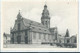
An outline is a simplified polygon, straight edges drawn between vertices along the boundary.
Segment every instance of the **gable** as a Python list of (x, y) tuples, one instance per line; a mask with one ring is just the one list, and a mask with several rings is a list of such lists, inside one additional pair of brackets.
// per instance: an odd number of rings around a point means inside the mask
[(29, 28), (27, 26), (29, 25), (25, 26), (22, 19), (20, 22), (17, 21), (19, 20), (16, 20), (13, 28), (12, 31), (18, 31), (18, 23), (21, 23), (20, 24), (20, 30), (23, 30)]

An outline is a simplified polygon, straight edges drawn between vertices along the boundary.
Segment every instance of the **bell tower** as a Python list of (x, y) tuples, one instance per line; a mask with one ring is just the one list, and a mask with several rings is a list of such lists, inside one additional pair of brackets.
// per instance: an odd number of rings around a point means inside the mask
[(41, 22), (41, 23), (47, 27), (48, 28), (50, 28), (50, 22), (49, 11), (47, 9), (47, 5), (45, 3), (44, 8), (42, 13)]

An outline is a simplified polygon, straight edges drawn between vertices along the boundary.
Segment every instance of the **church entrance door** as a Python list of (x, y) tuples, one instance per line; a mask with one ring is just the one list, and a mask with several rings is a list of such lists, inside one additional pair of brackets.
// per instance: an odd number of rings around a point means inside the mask
[(20, 44), (21, 42), (21, 36), (19, 34), (17, 37), (17, 43)]

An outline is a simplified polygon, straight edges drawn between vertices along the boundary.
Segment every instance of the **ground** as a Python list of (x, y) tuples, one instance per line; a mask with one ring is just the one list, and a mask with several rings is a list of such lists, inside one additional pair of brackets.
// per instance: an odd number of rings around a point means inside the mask
[(39, 44), (6, 44), (2, 47), (7, 48), (58, 48), (56, 47), (60, 48), (59, 47), (55, 45), (56, 46), (52, 46), (48, 44), (41, 44), (43, 45)]

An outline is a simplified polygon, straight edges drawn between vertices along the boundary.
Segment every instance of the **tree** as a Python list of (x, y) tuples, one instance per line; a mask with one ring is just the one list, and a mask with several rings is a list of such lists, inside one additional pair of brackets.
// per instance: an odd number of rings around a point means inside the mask
[(67, 28), (65, 37), (69, 37), (69, 30)]

